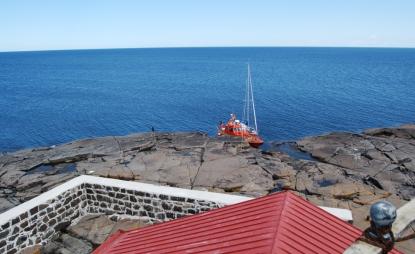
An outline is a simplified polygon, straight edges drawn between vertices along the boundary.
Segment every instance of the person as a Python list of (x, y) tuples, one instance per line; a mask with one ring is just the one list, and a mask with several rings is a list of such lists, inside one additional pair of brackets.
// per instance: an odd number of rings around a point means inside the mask
[(236, 119), (236, 115), (232, 113), (231, 114), (231, 120), (233, 123)]

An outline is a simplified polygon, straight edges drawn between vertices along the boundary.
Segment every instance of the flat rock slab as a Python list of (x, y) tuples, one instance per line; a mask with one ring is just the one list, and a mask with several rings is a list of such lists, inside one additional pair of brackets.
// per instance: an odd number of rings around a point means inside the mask
[(405, 200), (409, 200), (415, 196), (415, 150), (414, 125), (406, 125), (396, 128), (387, 128), (367, 130), (363, 135), (347, 133), (333, 133), (321, 136), (306, 138), (296, 143), (301, 150), (308, 152), (313, 156), (324, 162), (341, 167), (348, 173), (364, 179), (370, 185), (374, 185), (378, 188), (388, 192), (396, 194), (401, 198)]
[(148, 225), (148, 221), (125, 219), (117, 220), (119, 221), (111, 220), (108, 216), (102, 215), (87, 215), (74, 225), (69, 227), (67, 230), (70, 234), (78, 238), (87, 240), (94, 245), (97, 246), (103, 243), (108, 237), (114, 233), (119, 230), (126, 230), (144, 227)]
[(48, 254), (71, 254), (75, 253), (80, 254), (88, 254), (92, 252), (93, 248), (92, 244), (86, 241), (70, 235), (66, 234), (63, 234), (58, 237), (60, 238), (50, 242), (44, 246), (42, 246), (41, 253)]
[[(311, 161), (295, 159), (279, 152), (267, 152), (252, 148), (237, 138), (212, 138), (203, 133), (194, 132), (184, 133), (144, 133), (118, 137), (108, 137), (80, 140), (52, 147), (22, 150), (0, 156), (0, 211), (30, 199), (59, 184), (81, 174), (85, 174), (178, 187), (255, 196), (264, 195), (272, 191), (290, 190), (318, 205), (352, 209), (355, 225), (363, 229), (368, 225), (367, 217), (370, 204), (381, 199), (386, 199), (399, 206), (415, 196), (415, 142), (414, 135), (415, 125), (406, 125), (395, 128), (372, 129), (359, 134), (341, 132), (306, 138), (295, 143), (298, 148), (312, 155), (318, 161)], [(101, 218), (84, 223), (89, 226), (104, 229), (100, 232), (91, 233), (80, 226), (72, 231), (97, 245), (118, 226), (112, 222)]]
[[(5, 188), (12, 189), (14, 193), (8, 193), (7, 197), (12, 196), (23, 202), (48, 190), (61, 183), (81, 174), (88, 174), (125, 180), (140, 181), (157, 184), (186, 188), (203, 188), (242, 193), (253, 196), (268, 193), (273, 187), (272, 175), (267, 172), (264, 168), (256, 165), (262, 155), (258, 150), (252, 148), (241, 140), (229, 138), (225, 139), (209, 138), (205, 133), (147, 133), (118, 137), (108, 137), (80, 140), (50, 148), (28, 149), (0, 156), (0, 189)], [(12, 205), (3, 200), (3, 211)], [(229, 187), (231, 185), (237, 186), (237, 188)]]
[(0, 213), (1, 213), (15, 206), (20, 204), (20, 202), (14, 199), (14, 200), (10, 198), (0, 198)]

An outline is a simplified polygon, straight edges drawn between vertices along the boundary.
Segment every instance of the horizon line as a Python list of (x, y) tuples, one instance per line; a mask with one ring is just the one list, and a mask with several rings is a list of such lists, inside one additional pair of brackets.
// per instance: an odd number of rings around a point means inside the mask
[(313, 45), (295, 46), (282, 45), (278, 46), (163, 46), (157, 47), (159, 46), (149, 47), (118, 47), (110, 48), (106, 47), (98, 48), (73, 48), (51, 49), (35, 49), (25, 50), (27, 49), (19, 50), (12, 50), (0, 51), (0, 53), (10, 53), (39, 52), (62, 51), (66, 51), (101, 50), (111, 50), (144, 49), (179, 49), (202, 48), (356, 48), (379, 49), (415, 49), (415, 46), (411, 47), (405, 46), (323, 46)]

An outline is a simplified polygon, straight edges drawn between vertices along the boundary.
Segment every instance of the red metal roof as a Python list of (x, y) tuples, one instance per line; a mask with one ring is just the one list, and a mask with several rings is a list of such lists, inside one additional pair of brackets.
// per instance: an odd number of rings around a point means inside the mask
[[(361, 235), (361, 231), (353, 226), (328, 213), (300, 197), (290, 192), (280, 192), (256, 199), (167, 222), (143, 228), (127, 231), (120, 231), (111, 236), (107, 241), (94, 251), (94, 254), (112, 253), (116, 254), (127, 253), (263, 253), (342, 253), (348, 247)], [(391, 253), (400, 253), (395, 250)]]

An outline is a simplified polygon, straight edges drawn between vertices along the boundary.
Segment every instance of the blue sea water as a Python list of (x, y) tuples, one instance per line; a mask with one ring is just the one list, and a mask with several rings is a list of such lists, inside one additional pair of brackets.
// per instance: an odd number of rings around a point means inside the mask
[(217, 123), (221, 120), (226, 120), (231, 112), (242, 114), (247, 62), (251, 65), (259, 131), (266, 141), (281, 140), (295, 140), (305, 136), (320, 134), (332, 131), (351, 131), (356, 132), (372, 127), (394, 126), (415, 121), (415, 49), (360, 48), (186, 48), (83, 50), (28, 52), (0, 52), (0, 151), (11, 151), (23, 148), (57, 144), (81, 138), (111, 135), (122, 135), (135, 132), (150, 131), (152, 126), (158, 131), (204, 131), (215, 136)]

